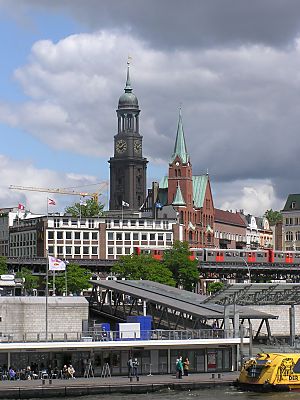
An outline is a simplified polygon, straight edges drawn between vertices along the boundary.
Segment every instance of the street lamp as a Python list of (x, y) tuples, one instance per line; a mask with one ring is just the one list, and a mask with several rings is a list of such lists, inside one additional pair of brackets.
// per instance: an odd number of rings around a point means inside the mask
[(243, 260), (246, 266), (248, 271), (249, 283), (251, 283), (251, 274), (249, 266), (245, 258), (241, 256), (238, 257)]

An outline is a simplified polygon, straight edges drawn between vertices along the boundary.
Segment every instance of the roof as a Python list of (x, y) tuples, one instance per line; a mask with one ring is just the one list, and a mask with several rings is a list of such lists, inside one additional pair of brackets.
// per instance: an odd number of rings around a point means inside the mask
[(206, 190), (208, 181), (208, 176), (206, 173), (205, 175), (193, 176), (193, 199), (195, 207), (196, 208), (201, 208), (203, 207)]
[(171, 162), (173, 162), (176, 157), (178, 156), (181, 160), (183, 164), (186, 164), (189, 160), (189, 156), (187, 152), (187, 150), (184, 133), (183, 125), (182, 121), (181, 110), (179, 112), (179, 117), (177, 131), (176, 139), (174, 149), (174, 151), (171, 158)]
[[(224, 315), (224, 306), (208, 302), (204, 303), (204, 301), (207, 297), (202, 295), (147, 280), (90, 280), (95, 285), (121, 293), (127, 294), (131, 296), (173, 309), (188, 314), (205, 319), (223, 319)], [(237, 307), (241, 318), (251, 318), (255, 319), (270, 318), (276, 318), (276, 316), (259, 311), (250, 309), (247, 307)], [(230, 311), (232, 317), (234, 312), (233, 307)]]
[(181, 189), (179, 183), (178, 183), (175, 196), (173, 201), (172, 204), (172, 205), (181, 206), (185, 206), (186, 204), (182, 194)]
[(300, 283), (238, 283), (234, 284), (228, 285), (205, 301), (213, 302), (217, 304), (227, 305), (225, 304), (253, 305), (283, 305), (300, 304)]
[(243, 227), (245, 228), (247, 226), (245, 222), (239, 213), (234, 213), (229, 211), (225, 211), (220, 209), (215, 209), (215, 222), (217, 222), (232, 225)]
[(300, 194), (289, 194), (286, 202), (284, 207), (282, 211), (295, 211), (295, 210), (299, 211), (300, 209)]
[[(204, 175), (197, 175), (192, 177), (193, 183), (193, 200), (195, 208), (202, 208), (203, 206), (206, 191), (208, 180), (208, 175), (206, 174)], [(159, 188), (162, 189), (167, 189), (168, 187), (168, 176), (164, 176), (161, 180), (159, 184)], [(159, 194), (159, 196), (161, 201), (163, 205), (167, 204), (167, 198), (165, 203), (163, 203), (161, 198)]]

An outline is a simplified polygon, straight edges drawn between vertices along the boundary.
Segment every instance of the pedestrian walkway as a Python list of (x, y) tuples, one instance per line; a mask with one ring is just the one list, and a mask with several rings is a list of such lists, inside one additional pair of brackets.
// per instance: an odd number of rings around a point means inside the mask
[(56, 379), (52, 380), (7, 381), (0, 382), (0, 398), (37, 398), (50, 397), (53, 393), (53, 397), (72, 396), (81, 396), (93, 394), (116, 393), (142, 393), (158, 391), (163, 389), (180, 390), (206, 388), (218, 386), (230, 386), (238, 377), (238, 372), (230, 372), (228, 373), (214, 373), (192, 374), (179, 380), (175, 375), (166, 375), (140, 376), (139, 382), (134, 378), (130, 379), (123, 376), (116, 376), (104, 378), (78, 378), (74, 380), (66, 380)]

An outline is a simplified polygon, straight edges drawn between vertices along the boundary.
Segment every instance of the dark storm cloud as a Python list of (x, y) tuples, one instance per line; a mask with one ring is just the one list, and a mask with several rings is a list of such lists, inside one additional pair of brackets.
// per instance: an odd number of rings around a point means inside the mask
[(14, 5), (5, 4), (6, 8), (15, 13), (20, 12), (23, 8), (25, 14), (30, 6), (40, 9), (44, 8), (64, 10), (65, 13), (72, 16), (87, 26), (93, 29), (111, 29), (123, 31), (128, 30), (137, 37), (144, 39), (156, 48), (174, 48), (226, 46), (254, 43), (276, 46), (287, 46), (300, 31), (300, 0), (190, 0), (186, 1), (178, 0), (100, 0), (91, 0), (87, 1), (77, 0), (61, 0), (57, 2), (50, 0), (19, 0), (17, 9)]

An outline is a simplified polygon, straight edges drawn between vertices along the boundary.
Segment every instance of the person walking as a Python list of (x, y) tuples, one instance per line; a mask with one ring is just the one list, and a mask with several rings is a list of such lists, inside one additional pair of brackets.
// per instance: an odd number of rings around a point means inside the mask
[(128, 378), (132, 377), (133, 369), (133, 361), (131, 356), (130, 356), (127, 363), (128, 369)]
[(182, 357), (180, 356), (177, 360), (176, 369), (177, 373), (176, 374), (178, 378), (178, 379), (182, 379), (183, 372), (183, 368)]
[(139, 363), (136, 357), (133, 362), (133, 376), (135, 376), (137, 380), (139, 380), (138, 377), (138, 371)]
[(183, 363), (183, 368), (184, 376), (188, 376), (189, 374), (190, 363), (188, 357), (186, 357)]

